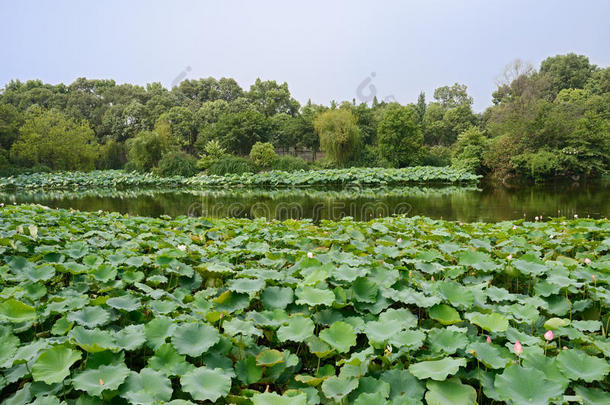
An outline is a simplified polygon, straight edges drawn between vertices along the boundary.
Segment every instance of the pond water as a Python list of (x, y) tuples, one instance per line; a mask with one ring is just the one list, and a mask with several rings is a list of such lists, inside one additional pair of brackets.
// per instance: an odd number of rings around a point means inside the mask
[(606, 180), (586, 183), (558, 183), (514, 187), (498, 186), (483, 183), (478, 186), (363, 188), (350, 187), (329, 189), (309, 188), (270, 189), (234, 188), (190, 190), (179, 189), (109, 190), (59, 191), (21, 191), (0, 193), (0, 201), (6, 203), (39, 203), (50, 207), (67, 208), (90, 211), (105, 210), (144, 216), (181, 215), (221, 217), (261, 217), (281, 219), (296, 218), (310, 218), (316, 221), (323, 219), (339, 219), (348, 215), (358, 220), (398, 214), (417, 215), (461, 221), (496, 221), (524, 218), (531, 219), (538, 215), (571, 217), (575, 214), (597, 218), (610, 216), (610, 182)]

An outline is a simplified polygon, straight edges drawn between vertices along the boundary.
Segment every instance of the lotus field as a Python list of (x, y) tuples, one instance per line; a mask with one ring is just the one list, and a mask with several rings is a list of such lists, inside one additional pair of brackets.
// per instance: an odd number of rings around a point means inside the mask
[(0, 189), (63, 189), (120, 188), (169, 186), (202, 187), (235, 185), (240, 186), (300, 186), (361, 184), (381, 186), (414, 183), (476, 183), (481, 176), (450, 167), (436, 167), (422, 166), (397, 169), (391, 168), (362, 168), (334, 169), (287, 172), (275, 170), (258, 173), (230, 174), (223, 176), (201, 174), (191, 177), (160, 177), (150, 173), (125, 172), (121, 170), (103, 170), (88, 172), (70, 172), (25, 174), (11, 177), (0, 178)]
[(488, 404), (609, 403), (610, 221), (586, 219), (553, 219), (533, 222), (461, 223), (418, 217), (390, 217), (361, 223), (348, 219), (315, 225), (308, 221), (277, 221), (237, 219), (151, 218), (50, 209), (33, 205), (0, 207), (0, 376), (1, 400), (6, 404), (187, 404), (191, 403), (282, 404)]

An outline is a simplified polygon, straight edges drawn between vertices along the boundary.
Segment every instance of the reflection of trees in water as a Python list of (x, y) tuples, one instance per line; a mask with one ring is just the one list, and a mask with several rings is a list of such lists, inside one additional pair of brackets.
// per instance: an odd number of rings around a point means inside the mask
[(120, 190), (90, 190), (75, 192), (63, 191), (0, 193), (0, 201), (11, 203), (34, 202), (53, 207), (72, 208), (91, 211), (100, 210), (151, 216), (168, 215), (172, 216), (187, 215), (222, 217), (272, 217), (278, 219), (298, 218), (337, 219), (347, 216), (360, 220), (397, 214), (421, 215), (452, 220), (497, 220), (523, 218), (524, 212), (529, 219), (536, 215), (557, 216), (557, 210), (561, 210), (561, 215), (571, 216), (575, 213), (584, 216), (604, 217), (610, 213), (608, 181), (578, 185), (570, 184), (556, 184), (540, 186), (523, 186), (515, 188), (493, 187), (484, 186), (483, 188), (450, 186), (446, 187), (351, 188), (326, 190), (314, 188), (271, 189), (249, 188), (186, 190), (166, 189)]

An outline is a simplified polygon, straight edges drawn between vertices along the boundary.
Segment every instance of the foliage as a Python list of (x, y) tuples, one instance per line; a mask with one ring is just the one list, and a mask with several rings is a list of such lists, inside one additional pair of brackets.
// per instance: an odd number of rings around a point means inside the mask
[(257, 167), (265, 169), (271, 167), (278, 157), (272, 144), (267, 142), (263, 143), (262, 142), (258, 142), (253, 145), (251, 150), (249, 156), (251, 160)]
[(111, 139), (104, 144), (100, 146), (100, 155), (96, 166), (100, 169), (121, 169), (125, 164), (127, 159), (126, 152), (124, 144)]
[(196, 165), (198, 160), (191, 155), (181, 151), (176, 152), (169, 152), (162, 157), (158, 163), (158, 168), (157, 173), (161, 176), (167, 177), (176, 176), (182, 176), (187, 177), (192, 176), (198, 172)]
[(203, 154), (197, 162), (196, 167), (201, 170), (207, 170), (211, 165), (215, 163), (226, 155), (225, 149), (221, 147), (220, 143), (216, 140), (211, 140), (206, 143), (203, 149)]
[(379, 123), (378, 132), (378, 145), (380, 156), (396, 167), (413, 166), (419, 162), (423, 139), (422, 133), (418, 123), (418, 116), (416, 111), (410, 107), (404, 107), (397, 105), (391, 105), (385, 109), (383, 117)]
[(478, 128), (473, 127), (463, 132), (458, 136), (458, 140), (454, 146), (453, 151), (452, 164), (456, 167), (475, 173), (482, 174), (484, 173), (484, 156), (487, 149), (487, 140), (482, 132)]
[(450, 148), (440, 145), (431, 146), (425, 145), (422, 154), (421, 160), (421, 164), (425, 166), (439, 166), (437, 167), (449, 166), (451, 163), (451, 157), (452, 153)]
[(209, 167), (207, 173), (212, 176), (223, 176), (236, 174), (238, 175), (251, 173), (257, 171), (250, 159), (229, 155), (218, 160)]
[[(0, 245), (0, 277), (3, 287), (0, 302), (0, 370), (3, 376), (3, 396), (11, 403), (54, 401), (123, 401), (136, 404), (175, 400), (196, 401), (311, 404), (316, 403), (445, 403), (466, 404), (506, 401), (543, 404), (568, 398), (603, 403), (608, 401), (609, 345), (606, 331), (610, 226), (608, 220), (583, 219), (465, 224), (419, 217), (394, 217), (359, 223), (349, 219), (314, 226), (308, 221), (176, 218), (166, 219), (78, 212), (23, 205), (0, 208)], [(513, 353), (518, 340), (523, 352)], [(555, 336), (544, 335), (551, 327)]]
[(11, 159), (21, 166), (32, 166), (43, 164), (48, 166), (55, 170), (92, 170), (98, 153), (98, 146), (93, 132), (86, 123), (79, 123), (56, 110), (45, 111), (39, 108), (33, 107), (27, 113), (24, 125), (20, 128), (19, 135), (11, 147), (10, 154)]
[(286, 155), (287, 156), (281, 156), (274, 160), (271, 166), (271, 169), (281, 171), (290, 172), (302, 170), (309, 170), (309, 164), (304, 160), (298, 157)]
[(127, 155), (129, 163), (133, 164), (137, 171), (148, 171), (157, 166), (163, 155), (170, 150), (169, 140), (156, 132), (148, 131), (139, 133), (136, 137), (129, 140), (127, 143), (128, 154)]
[(342, 165), (346, 163), (356, 155), (361, 145), (362, 139), (361, 131), (356, 124), (355, 118), (349, 110), (331, 110), (324, 112), (317, 116), (314, 122), (315, 131), (319, 137), (321, 149), (325, 152), (328, 159), (335, 163)]

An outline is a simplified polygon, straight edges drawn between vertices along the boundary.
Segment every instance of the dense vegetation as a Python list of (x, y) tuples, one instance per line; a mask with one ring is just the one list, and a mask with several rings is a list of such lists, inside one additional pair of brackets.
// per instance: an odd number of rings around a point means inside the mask
[(173, 185), (190, 187), (235, 185), (250, 186), (304, 186), (327, 185), (397, 185), (409, 183), (476, 183), (480, 176), (461, 170), (449, 167), (410, 167), (401, 169), (379, 168), (330, 169), (311, 171), (269, 171), (258, 173), (231, 174), (223, 176), (202, 174), (191, 177), (176, 176), (162, 177), (149, 173), (129, 173), (119, 170), (80, 172), (37, 173), (0, 178), (0, 189), (36, 189), (40, 188), (57, 189), (125, 188), (132, 188), (145, 186), (156, 187)]
[(325, 153), (324, 160), (315, 164), (321, 167), (370, 166), (399, 167), (418, 165), (454, 166), (481, 174), (492, 173), (503, 179), (515, 176), (542, 179), (557, 176), (597, 176), (607, 171), (610, 159), (610, 68), (595, 67), (584, 55), (567, 54), (546, 58), (538, 70), (518, 61), (508, 66), (493, 95), (493, 105), (481, 114), (473, 113), (466, 86), (458, 84), (436, 88), (433, 102), (427, 103), (423, 92), (415, 104), (405, 105), (373, 101), (371, 105), (345, 102), (325, 106), (308, 103), (302, 106), (291, 96), (287, 84), (258, 80), (245, 92), (233, 78), (186, 80), (170, 90), (155, 82), (144, 87), (127, 84), (118, 85), (112, 80), (90, 80), (81, 78), (68, 85), (50, 85), (34, 79), (26, 82), (12, 81), (0, 93), (0, 171), (6, 174), (28, 171), (111, 169), (125, 168), (133, 170), (185, 175), (203, 170), (213, 174), (239, 173), (272, 169), (297, 170), (307, 167), (307, 163), (296, 157), (276, 155), (308, 149), (315, 156), (321, 148)]
[(608, 402), (610, 273), (610, 223), (606, 220), (556, 219), (545, 222), (459, 223), (423, 218), (386, 218), (364, 223), (347, 220), (315, 226), (306, 221), (273, 222), (245, 220), (159, 219), (53, 210), (38, 206), (0, 207), (0, 276), (3, 285), (0, 301), (0, 386), (5, 404), (45, 403), (135, 403), (204, 401), (263, 404), (349, 403), (438, 404), (481, 404), (510, 400), (514, 404), (546, 404), (553, 400), (599, 404)]

